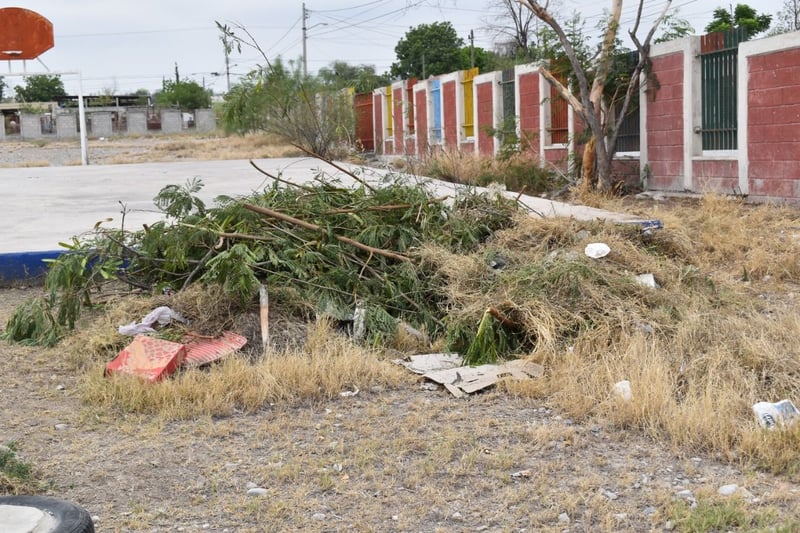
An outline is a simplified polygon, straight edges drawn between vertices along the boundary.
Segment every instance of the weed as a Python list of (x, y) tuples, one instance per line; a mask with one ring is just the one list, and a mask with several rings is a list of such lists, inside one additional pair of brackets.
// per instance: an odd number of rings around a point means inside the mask
[(26, 492), (35, 491), (35, 485), (33, 477), (33, 466), (29, 463), (20, 460), (17, 456), (17, 443), (12, 441), (4, 445), (0, 445), (0, 492), (7, 493), (17, 494)]

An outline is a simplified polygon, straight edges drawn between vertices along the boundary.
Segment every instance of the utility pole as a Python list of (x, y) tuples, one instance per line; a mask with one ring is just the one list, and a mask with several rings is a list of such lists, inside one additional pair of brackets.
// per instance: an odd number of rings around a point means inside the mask
[(230, 70), (229, 61), (230, 45), (226, 42), (224, 43), (225, 51), (225, 64), (226, 70), (227, 88), (227, 92), (230, 92)]
[(471, 68), (474, 68), (475, 64), (474, 43), (474, 32), (471, 28), (469, 35), (470, 45), (470, 50)]
[(306, 8), (304, 1), (302, 4), (302, 45), (303, 67), (303, 72), (304, 78), (307, 77), (307, 26), (308, 12)]
[(175, 79), (176, 83), (178, 83), (180, 82), (178, 66), (177, 62), (175, 62)]

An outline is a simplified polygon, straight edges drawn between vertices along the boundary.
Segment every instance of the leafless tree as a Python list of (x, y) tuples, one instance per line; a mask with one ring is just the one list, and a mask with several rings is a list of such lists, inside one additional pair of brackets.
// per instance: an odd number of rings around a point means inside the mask
[[(530, 10), (516, 0), (492, 0), (489, 5), (492, 10), (491, 16), (486, 19), (486, 31), (491, 34), (496, 46), (501, 48), (511, 56), (523, 56), (529, 60), (533, 59), (531, 47), (536, 37), (536, 28), (538, 20)], [(544, 7), (548, 8), (549, 0), (544, 3)]]
[[(654, 34), (666, 15), (672, 0), (666, 0), (662, 11), (642, 41), (637, 34), (641, 23), (644, 0), (639, 0), (634, 25), (628, 33), (639, 54), (639, 59), (632, 71), (618, 112), (604, 116), (603, 94), (611, 71), (614, 46), (617, 38), (622, 10), (622, 0), (612, 0), (612, 6), (599, 52), (588, 68), (584, 67), (562, 26), (553, 16), (546, 5), (534, 0), (518, 0), (520, 4), (526, 7), (556, 33), (572, 68), (578, 94), (574, 94), (545, 67), (540, 71), (568, 102), (590, 130), (592, 137), (584, 151), (583, 178), (587, 183), (596, 180), (596, 186), (604, 191), (612, 185), (612, 165), (620, 126), (626, 115), (634, 93), (638, 89), (640, 75), (649, 63), (650, 44)], [(597, 173), (592, 175), (592, 169)]]

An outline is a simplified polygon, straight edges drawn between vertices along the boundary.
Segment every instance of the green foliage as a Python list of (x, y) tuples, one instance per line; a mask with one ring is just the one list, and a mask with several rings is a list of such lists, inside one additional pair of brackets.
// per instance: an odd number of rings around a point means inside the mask
[(6, 82), (2, 76), (0, 76), (0, 101), (2, 101), (4, 97), (4, 91), (7, 86)]
[[(203, 184), (198, 179), (164, 187), (154, 201), (169, 218), (135, 232), (110, 231), (99, 228), (87, 240), (76, 240), (65, 254), (51, 264), (46, 283), (48, 298), (19, 306), (7, 330), (9, 340), (51, 345), (74, 325), (82, 310), (106, 281), (121, 280), (139, 288), (184, 287), (195, 281), (218, 285), (245, 304), (250, 303), (262, 282), (275, 291), (290, 290), (306, 309), (352, 311), (357, 300), (367, 308), (367, 338), (377, 343), (388, 337), (397, 319), (432, 333), (442, 330), (440, 275), (414, 258), (416, 249), (432, 242), (455, 252), (469, 252), (496, 230), (511, 225), (517, 204), (497, 196), (460, 193), (450, 206), (434, 200), (425, 186), (392, 176), (376, 191), (346, 188), (320, 174), (312, 185), (295, 188), (272, 187), (242, 199), (220, 198), (209, 208), (197, 196)], [(268, 219), (243, 207), (244, 202), (271, 209), (318, 226), (319, 230), (309, 229), (276, 219)], [(407, 255), (411, 261), (400, 261), (375, 253), (369, 253), (337, 240), (340, 235), (374, 248)]]
[(654, 39), (655, 44), (676, 40), (694, 34), (695, 30), (689, 21), (683, 18), (678, 15), (678, 10), (676, 9), (665, 16), (662, 25), (662, 29), (659, 36)]
[(732, 15), (726, 8), (720, 7), (714, 10), (712, 21), (705, 27), (705, 31), (709, 33), (743, 27), (747, 29), (748, 39), (756, 35), (769, 29), (772, 20), (772, 16), (768, 14), (758, 14), (755, 9), (745, 4), (737, 4)]
[(461, 49), (464, 45), (463, 39), (459, 37), (456, 31), (450, 22), (434, 22), (430, 24), (422, 24), (410, 29), (395, 47), (397, 62), (393, 63), (390, 70), (391, 76), (398, 76), (404, 79), (415, 78), (423, 78), (451, 72), (469, 67), (469, 61), (465, 62)]
[(15, 494), (28, 492), (35, 492), (37, 488), (33, 484), (33, 466), (29, 463), (20, 460), (17, 456), (17, 442), (11, 441), (4, 445), (0, 446), (0, 494)]
[(703, 533), (711, 531), (754, 530), (787, 531), (795, 531), (794, 527), (790, 524), (778, 525), (769, 511), (755, 512), (747, 508), (746, 503), (741, 499), (730, 498), (725, 500), (699, 500), (696, 507), (690, 508), (682, 502), (676, 502), (670, 510), (671, 517), (678, 531), (690, 533)]
[(473, 338), (467, 347), (464, 356), (464, 364), (477, 365), (497, 362), (499, 356), (511, 352), (511, 343), (507, 333), (499, 322), (487, 310), (483, 315)]
[(380, 75), (376, 74), (374, 65), (351, 65), (344, 61), (334, 61), (327, 67), (320, 68), (318, 72), (318, 77), (321, 84), (326, 88), (337, 90), (340, 89), (353, 88), (356, 93), (370, 92), (374, 89), (389, 84), (392, 79), (386, 74)]
[(207, 108), (211, 106), (211, 91), (204, 88), (195, 82), (187, 80), (177, 81), (165, 80), (161, 91), (156, 94), (156, 103), (163, 106), (169, 106), (176, 105), (181, 109), (185, 111)]
[(189, 180), (182, 186), (173, 184), (163, 187), (154, 199), (154, 204), (163, 212), (168, 216), (175, 218), (182, 218), (195, 211), (200, 215), (204, 215), (205, 209), (205, 203), (199, 198), (195, 194), (201, 190), (203, 186), (202, 180), (196, 177)]
[(0, 336), (5, 340), (23, 344), (47, 346), (54, 346), (63, 334), (63, 330), (53, 316), (47, 299), (43, 297), (37, 297), (25, 301), (15, 309), (6, 326), (5, 330)]
[(352, 137), (355, 121), (351, 98), (345, 91), (332, 87), (323, 86), (313, 79), (305, 77), (298, 67), (286, 66), (279, 57), (268, 66), (251, 72), (229, 91), (223, 107), (222, 122), (224, 128), (229, 132), (242, 133), (261, 131), (274, 134), (323, 156), (333, 156), (337, 148), (348, 143)]
[(254, 295), (258, 292), (260, 283), (254, 272), (262, 251), (248, 248), (244, 243), (238, 243), (214, 257), (207, 264), (207, 270), (200, 280), (207, 283), (216, 283), (223, 287), (226, 294), (237, 297), (241, 303), (245, 303), (251, 300)]
[(21, 102), (51, 102), (67, 95), (62, 81), (59, 75), (32, 75), (25, 77), (25, 86), (15, 86), (16, 99)]
[(460, 64), (464, 65), (464, 68), (470, 68), (473, 64), (474, 57), (474, 67), (478, 68), (480, 72), (490, 72), (496, 70), (502, 66), (501, 60), (494, 52), (478, 47), (472, 47), (466, 46), (461, 49), (461, 56)]

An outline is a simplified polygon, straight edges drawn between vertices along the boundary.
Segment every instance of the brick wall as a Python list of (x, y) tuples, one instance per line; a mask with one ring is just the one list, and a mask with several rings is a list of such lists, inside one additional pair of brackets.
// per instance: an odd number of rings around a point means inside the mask
[(494, 83), (488, 82), (486, 83), (476, 84), (475, 88), (477, 103), (476, 137), (478, 141), (478, 151), (480, 155), (490, 157), (494, 155), (494, 137), (490, 134), (490, 130), (494, 128), (494, 106), (493, 95)]
[(724, 160), (715, 160), (706, 159), (702, 160), (693, 160), (692, 165), (693, 183), (695, 192), (715, 192), (723, 194), (731, 194), (735, 192), (738, 187), (739, 182), (738, 177), (738, 161), (734, 159)]
[(679, 190), (683, 189), (683, 105), (683, 52), (678, 52), (652, 58), (652, 70), (658, 81), (658, 88), (651, 86), (646, 94), (648, 163), (650, 168), (650, 175), (648, 179), (648, 186), (656, 189)]
[(373, 113), (374, 119), (375, 149), (377, 153), (384, 153), (383, 130), (383, 115), (382, 111), (383, 99), (379, 91), (375, 91), (373, 94)]
[(521, 74), (517, 79), (517, 88), (519, 100), (519, 104), (517, 112), (519, 117), (520, 139), (529, 151), (538, 153), (539, 149), (540, 109), (540, 105), (541, 101), (539, 93), (539, 74), (535, 72)]
[(748, 112), (748, 146), (750, 195), (774, 198), (800, 199), (800, 47), (749, 57)]

